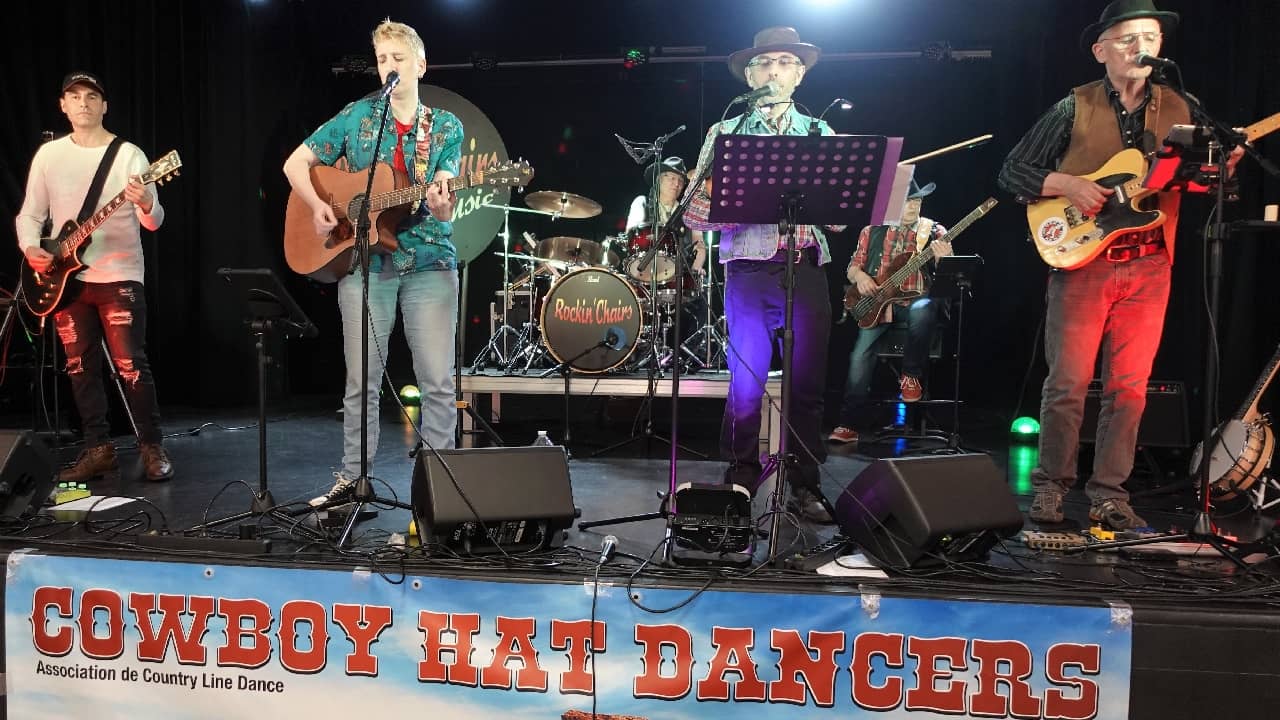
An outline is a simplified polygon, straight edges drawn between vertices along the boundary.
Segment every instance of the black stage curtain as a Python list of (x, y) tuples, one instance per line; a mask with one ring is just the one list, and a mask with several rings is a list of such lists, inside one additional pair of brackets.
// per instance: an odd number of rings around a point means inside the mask
[[(315, 126), (377, 84), (373, 76), (333, 72), (345, 54), (370, 55), (369, 32), (383, 16), (405, 21), (421, 30), (433, 63), (468, 63), (475, 52), (503, 60), (617, 56), (624, 46), (703, 46), (708, 55), (724, 55), (748, 44), (754, 31), (769, 24), (790, 24), (829, 53), (913, 49), (944, 41), (956, 49), (991, 49), (992, 60), (872, 60), (819, 62), (796, 95), (818, 112), (836, 95), (853, 99), (853, 113), (828, 115), (838, 131), (903, 135), (910, 156), (990, 131), (997, 139), (985, 146), (923, 163), (917, 175), (939, 185), (924, 214), (950, 225), (991, 194), (1003, 204), (956, 243), (960, 252), (981, 252), (988, 264), (966, 321), (965, 392), (977, 406), (1035, 413), (1041, 362), (1031, 355), (1041, 315), (1045, 269), (1026, 242), (1022, 209), (996, 189), (995, 176), (1005, 153), (1040, 113), (1072, 86), (1100, 77), (1100, 67), (1077, 48), (1076, 37), (1106, 3), (1044, 0), (907, 0), (891, 4), (852, 3), (825, 12), (785, 2), (414, 2), (354, 3), (335, 0), (71, 1), (25, 5), (28, 21), (12, 27), (5, 45), (0, 100), (10, 119), (0, 139), (0, 210), (11, 219), (20, 205), (28, 165), (43, 130), (67, 131), (56, 102), (60, 77), (75, 67), (100, 72), (107, 84), (108, 128), (139, 144), (152, 158), (176, 147), (188, 169), (161, 192), (168, 221), (146, 244), (151, 348), (163, 402), (205, 405), (249, 402), (253, 392), (252, 343), (240, 325), (237, 300), (214, 280), (218, 266), (275, 267), (322, 330), (321, 339), (290, 344), (283, 374), (292, 392), (341, 392), (341, 342), (333, 289), (291, 275), (284, 266), (280, 238), (287, 184), (279, 169), (284, 158)], [(643, 191), (640, 172), (617, 146), (612, 133), (644, 141), (687, 123), (668, 149), (692, 162), (703, 132), (732, 96), (746, 89), (719, 63), (650, 63), (629, 72), (613, 65), (429, 70), (427, 81), (461, 93), (487, 113), (503, 135), (510, 154), (531, 159), (538, 173), (533, 187), (581, 193), (605, 204), (604, 216), (590, 221), (528, 222), (515, 230), (598, 239), (619, 229), (630, 198)], [(1183, 22), (1164, 50), (1183, 66), (1187, 85), (1220, 119), (1241, 126), (1280, 111), (1280, 88), (1271, 77), (1280, 66), (1274, 28), (1280, 25), (1280, 4), (1267, 0), (1163, 0), (1161, 8), (1181, 12)], [(1222, 301), (1223, 409), (1232, 412), (1279, 340), (1276, 303), (1268, 293), (1280, 248), (1280, 237), (1254, 236), (1228, 240)], [(1208, 199), (1190, 198), (1184, 206), (1174, 290), (1155, 376), (1199, 387), (1204, 337), (1200, 227), (1207, 215)], [(488, 301), (500, 284), (496, 260), (486, 254), (472, 266), (468, 356), (486, 338)], [(1280, 202), (1280, 184), (1247, 160), (1241, 165), (1242, 201), (1229, 209), (1229, 217), (1261, 218), (1263, 202)], [(838, 389), (853, 331), (843, 326), (832, 337), (832, 390)], [(838, 289), (857, 229), (833, 239), (832, 287)], [(18, 257), (11, 237), (0, 251), (0, 277), (9, 288)], [(407, 356), (401, 349), (391, 369), (409, 379)], [(1280, 161), (1274, 137), (1258, 144), (1273, 161)], [(1020, 398), (1017, 381), (1030, 366), (1032, 380)]]

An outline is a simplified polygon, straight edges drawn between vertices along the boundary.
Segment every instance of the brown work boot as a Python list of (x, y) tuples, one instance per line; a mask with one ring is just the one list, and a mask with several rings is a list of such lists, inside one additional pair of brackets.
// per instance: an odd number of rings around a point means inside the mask
[(919, 401), (923, 395), (923, 390), (919, 379), (913, 376), (902, 374), (900, 378), (900, 396), (902, 401), (908, 403)]
[(105, 442), (87, 448), (80, 453), (74, 463), (60, 471), (57, 478), (58, 482), (81, 483), (99, 479), (116, 480), (119, 476), (119, 468), (117, 463), (116, 450), (110, 442)]
[(171, 479), (174, 474), (174, 469), (165, 449), (160, 443), (143, 443), (140, 448), (140, 453), (144, 468), (145, 478), (149, 481), (157, 482)]

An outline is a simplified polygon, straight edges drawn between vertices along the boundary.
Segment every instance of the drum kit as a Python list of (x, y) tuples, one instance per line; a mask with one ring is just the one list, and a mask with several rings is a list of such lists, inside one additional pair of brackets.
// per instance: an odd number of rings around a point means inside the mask
[[(642, 227), (597, 241), (573, 236), (536, 237), (523, 233), (528, 253), (509, 253), (510, 211), (574, 220), (597, 217), (603, 210), (598, 202), (569, 192), (541, 191), (525, 195), (526, 208), (488, 205), (504, 211), (503, 251), (493, 253), (503, 258), (502, 288), (496, 291), (492, 314), (494, 330), (488, 342), (472, 364), (471, 373), (494, 367), (508, 374), (544, 374), (565, 369), (588, 374), (632, 372), (648, 368), (661, 373), (680, 357), (683, 372), (723, 369), (726, 342), (723, 314), (713, 312), (723, 304), (719, 286), (710, 272), (703, 276), (677, 269), (675, 236), (667, 235), (655, 243), (650, 229)], [(671, 337), (677, 295), (685, 306), (683, 340)], [(512, 278), (512, 263), (519, 271)]]

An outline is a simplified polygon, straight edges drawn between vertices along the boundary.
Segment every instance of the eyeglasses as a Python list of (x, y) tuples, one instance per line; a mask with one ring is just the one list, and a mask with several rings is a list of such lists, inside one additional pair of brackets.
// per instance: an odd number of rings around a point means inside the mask
[(785, 69), (805, 65), (802, 61), (796, 58), (785, 57), (779, 58), (756, 58), (747, 63), (747, 67), (756, 68), (769, 69), (772, 65), (777, 64), (780, 68)]
[(1153, 44), (1163, 37), (1161, 32), (1143, 32), (1141, 33), (1132, 33), (1120, 36), (1109, 38), (1099, 38), (1099, 42), (1107, 41), (1112, 43), (1119, 48), (1127, 48), (1132, 46), (1141, 38), (1146, 44)]

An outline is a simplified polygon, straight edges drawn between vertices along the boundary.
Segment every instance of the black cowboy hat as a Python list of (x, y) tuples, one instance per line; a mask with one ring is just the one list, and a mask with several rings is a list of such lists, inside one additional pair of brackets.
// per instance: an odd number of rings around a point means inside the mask
[(1179, 22), (1179, 15), (1174, 12), (1156, 10), (1152, 0), (1114, 0), (1104, 8), (1097, 22), (1086, 27), (1082, 33), (1079, 40), (1081, 48), (1087, 53), (1091, 52), (1091, 48), (1101, 33), (1115, 24), (1128, 20), (1148, 17), (1157, 19), (1161, 24), (1163, 32), (1172, 32)]
[(789, 52), (795, 54), (807, 68), (811, 68), (818, 60), (821, 54), (821, 49), (814, 45), (800, 42), (798, 33), (793, 27), (775, 26), (760, 30), (754, 37), (752, 47), (732, 53), (728, 58), (728, 65), (735, 78), (745, 83), (745, 69), (749, 61), (757, 55), (770, 52)]
[(647, 184), (652, 185), (655, 181), (654, 175), (660, 166), (662, 173), (675, 173), (681, 176), (681, 178), (687, 178), (687, 173), (685, 165), (682, 159), (677, 156), (671, 156), (662, 161), (662, 163), (652, 163), (645, 168), (645, 179)]
[(926, 197), (934, 192), (936, 188), (936, 183), (931, 182), (922, 187), (918, 185), (914, 177), (911, 177), (909, 191), (906, 199), (908, 200)]

